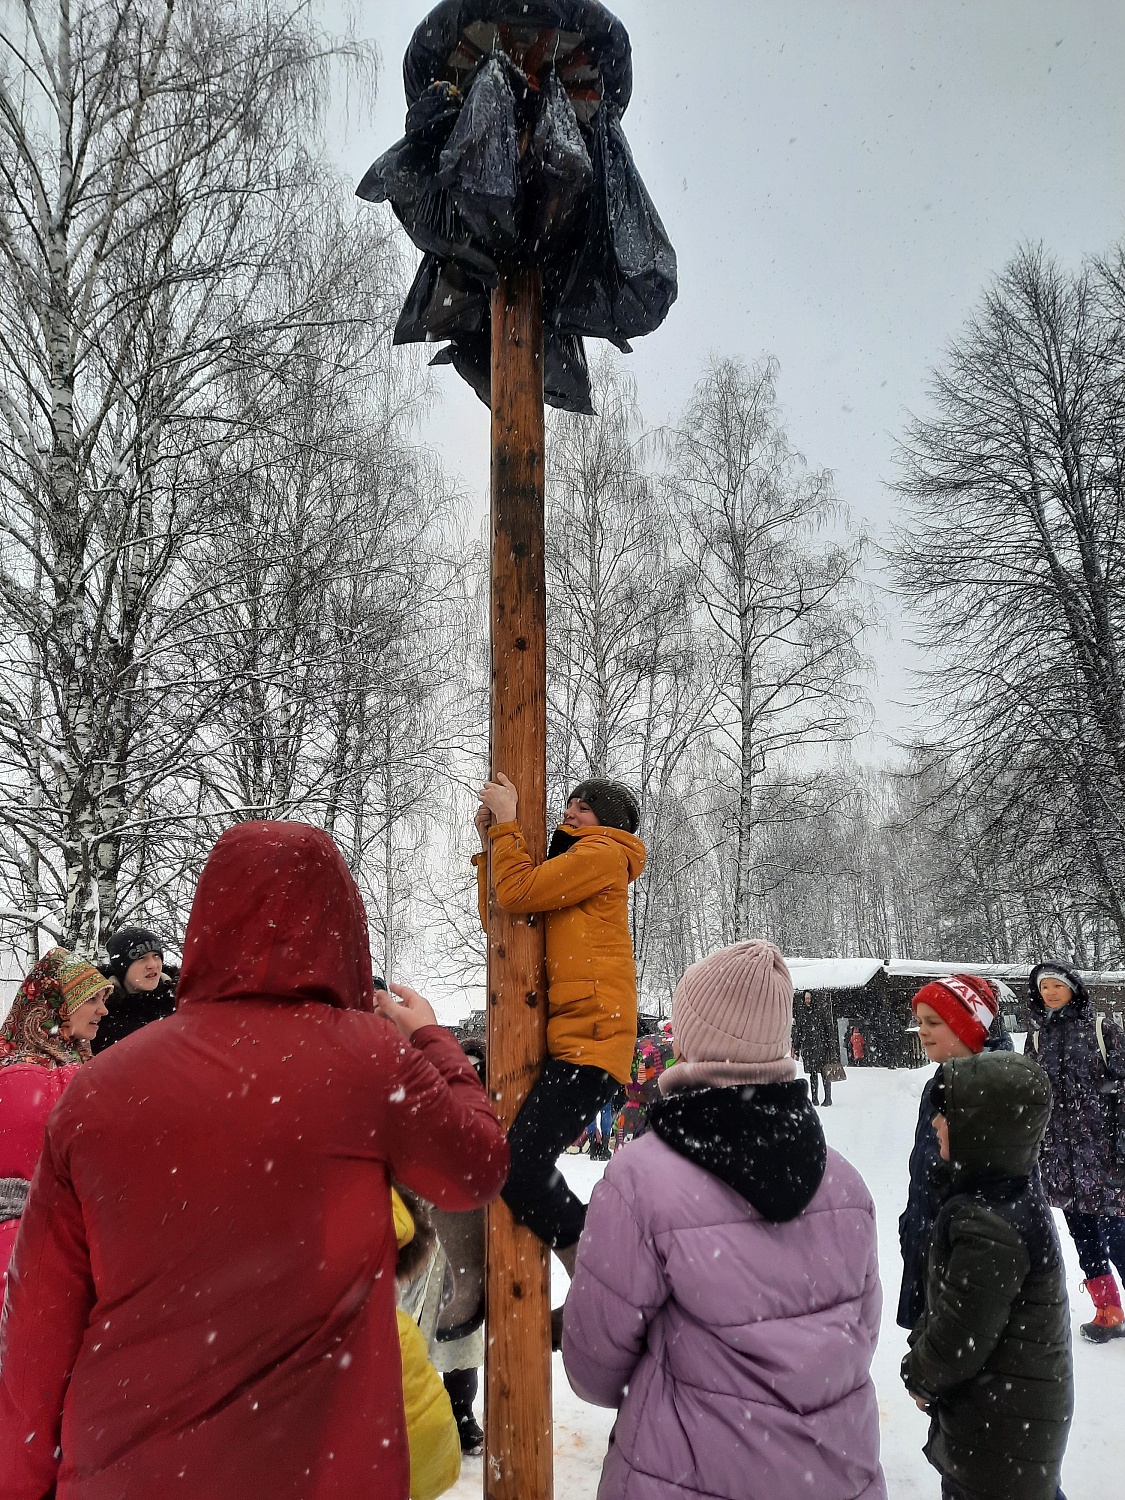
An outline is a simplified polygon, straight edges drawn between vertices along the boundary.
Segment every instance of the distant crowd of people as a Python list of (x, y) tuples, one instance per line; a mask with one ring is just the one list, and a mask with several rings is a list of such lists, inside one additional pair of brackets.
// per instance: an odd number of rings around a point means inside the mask
[[(574, 788), (544, 861), (535, 861), (520, 830), (516, 786), (501, 774), (481, 788), (476, 863), (482, 924), (494, 910), (542, 914), (547, 941), (549, 1058), (506, 1132), (483, 1087), (484, 1046), (454, 1041), (421, 994), (373, 975), (364, 906), (344, 859), (326, 833), (299, 823), (241, 823), (218, 839), (196, 891), (177, 975), (155, 933), (133, 926), (112, 935), (102, 966), (56, 947), (28, 972), (0, 1033), (0, 1265), (7, 1277), (0, 1341), (0, 1496), (7, 1500), (148, 1500), (167, 1494), (302, 1500), (368, 1495), (429, 1500), (449, 1488), (484, 1438), (474, 1410), (485, 1343), (483, 1206), (496, 1197), (558, 1256), (571, 1280), (552, 1332), (575, 1391), (617, 1412), (599, 1500), (670, 1500), (670, 1496), (876, 1500), (886, 1494), (872, 1365), (882, 1305), (874, 1205), (859, 1172), (826, 1142), (819, 1114), (843, 1073), (837, 1034), (769, 941), (738, 942), (691, 965), (676, 985), (670, 1023), (639, 1041), (628, 891), (646, 864), (637, 798), (620, 783), (590, 779)], [(932, 980), (912, 1000), (921, 1044), (935, 1068), (922, 1091), (900, 1234), (903, 1264), (896, 1316), (909, 1335), (901, 1379), (930, 1422), (925, 1450), (947, 1500), (1057, 1500), (1073, 1402), (1069, 1304), (1052, 1206), (1063, 1210), (1095, 1309), (1081, 1335), (1097, 1345), (1125, 1335), (1117, 1275), (1125, 1275), (1125, 1034), (1095, 1012), (1078, 972), (1045, 962), (1031, 973), (1031, 1028), (1020, 1056), (1000, 1026), (996, 988), (970, 973)], [(557, 1160), (578, 1143), (610, 1160), (587, 1205), (569, 1187)]]

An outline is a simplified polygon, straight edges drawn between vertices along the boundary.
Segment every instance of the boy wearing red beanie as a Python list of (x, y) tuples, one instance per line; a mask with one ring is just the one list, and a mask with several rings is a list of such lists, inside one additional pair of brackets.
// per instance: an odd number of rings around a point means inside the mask
[(897, 1312), (898, 1325), (912, 1330), (924, 1312), (924, 1281), (925, 1259), (934, 1223), (941, 1206), (941, 1159), (931, 1122), (935, 1113), (932, 1096), (943, 1063), (953, 1059), (969, 1057), (987, 1050), (1011, 1050), (1011, 1041), (998, 1023), (998, 994), (988, 980), (967, 974), (942, 977), (923, 986), (911, 1001), (920, 1039), (929, 1060), (939, 1066), (934, 1076), (928, 1081), (921, 1097), (915, 1142), (910, 1156), (908, 1202), (898, 1224), (904, 1269)]

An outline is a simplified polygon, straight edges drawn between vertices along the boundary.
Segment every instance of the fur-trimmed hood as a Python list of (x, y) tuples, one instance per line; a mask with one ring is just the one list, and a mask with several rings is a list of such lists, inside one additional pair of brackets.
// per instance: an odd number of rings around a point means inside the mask
[[(1029, 981), (1028, 1012), (1035, 1026), (1041, 1027), (1054, 1017), (1068, 1012), (1085, 1017), (1091, 1013), (1091, 1000), (1085, 984), (1077, 970), (1060, 961), (1051, 960), (1040, 963), (1030, 972)], [(1054, 975), (1064, 980), (1072, 988), (1073, 1000), (1059, 1010), (1051, 1010), (1044, 1003), (1039, 992), (1039, 980), (1046, 975)]]

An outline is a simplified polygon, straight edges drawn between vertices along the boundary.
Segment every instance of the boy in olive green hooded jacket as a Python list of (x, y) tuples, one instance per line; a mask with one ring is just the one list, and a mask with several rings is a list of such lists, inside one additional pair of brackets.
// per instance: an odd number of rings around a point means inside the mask
[(944, 1500), (1057, 1500), (1061, 1464), (1073, 1409), (1073, 1380), (1065, 1276), (1057, 1233), (1034, 1166), (1050, 1112), (1051, 1090), (1046, 1074), (1030, 1059), (1003, 1051), (946, 1061), (934, 1088), (935, 1128), (948, 1169), (947, 1194), (936, 1221), (927, 1259), (924, 1314), (912, 1332), (901, 1372), (908, 1390), (932, 1419), (925, 1454), (942, 1475)]

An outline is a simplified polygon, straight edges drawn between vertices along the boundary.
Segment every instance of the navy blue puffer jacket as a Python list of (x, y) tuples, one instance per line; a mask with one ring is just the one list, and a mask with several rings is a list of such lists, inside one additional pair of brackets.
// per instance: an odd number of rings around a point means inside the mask
[[(1125, 1157), (1118, 1148), (1119, 1112), (1125, 1111), (1125, 1033), (1112, 1019), (1102, 1021), (1102, 1036), (1107, 1054), (1104, 1060), (1098, 1041), (1095, 1009), (1080, 975), (1063, 965), (1054, 963), (1037, 967), (1030, 976), (1029, 1014), (1032, 1023), (1023, 1049), (1045, 1070), (1052, 1084), (1053, 1107), (1041, 1150), (1039, 1166), (1050, 1205), (1084, 1214), (1125, 1216)], [(1065, 977), (1073, 992), (1073, 1000), (1057, 1011), (1048, 1010), (1039, 995), (1038, 982), (1045, 972)]]

